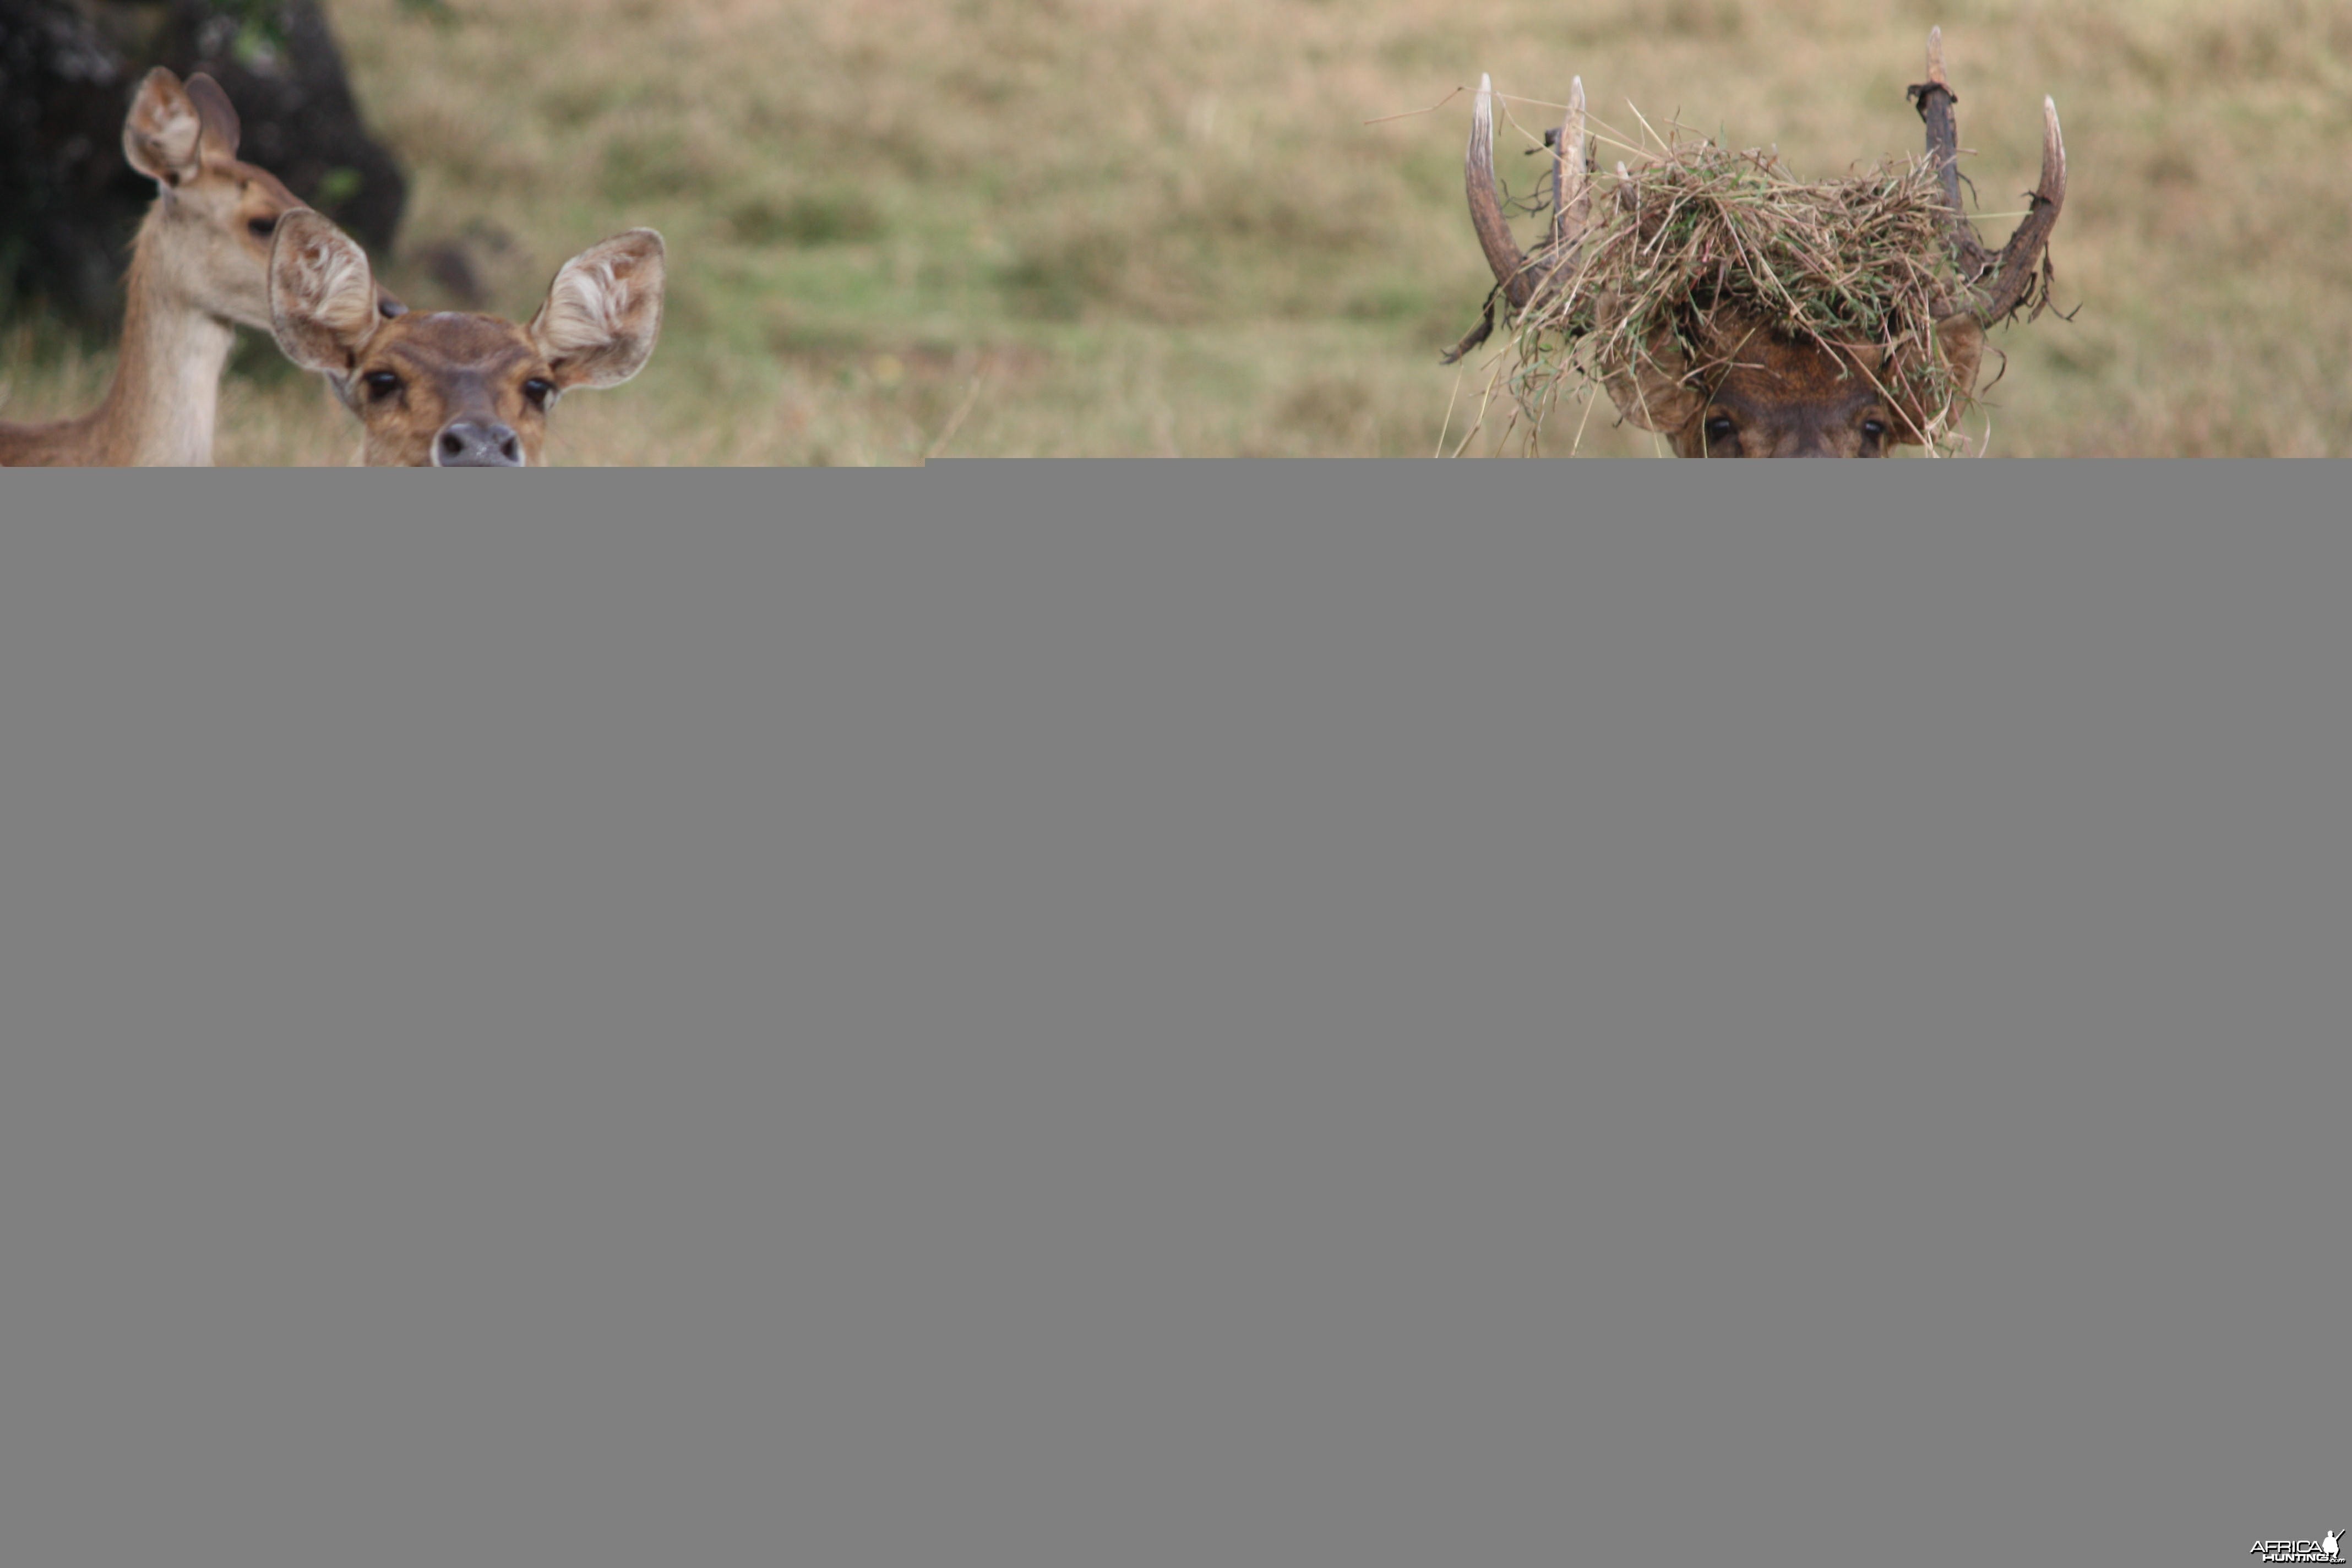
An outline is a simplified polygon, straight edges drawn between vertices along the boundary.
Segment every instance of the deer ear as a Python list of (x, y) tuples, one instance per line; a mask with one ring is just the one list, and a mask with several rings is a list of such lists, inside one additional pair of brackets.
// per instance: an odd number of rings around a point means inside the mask
[(1914, 340), (1898, 349), (1891, 364), (1892, 374), (1884, 383), (1897, 414), (1893, 439), (1897, 444), (1920, 444), (1931, 426), (1967, 404), (1979, 374), (1984, 342), (1983, 327), (1972, 314), (1961, 313), (1938, 319), (1932, 331), (1932, 352)]
[(655, 347), (661, 321), (666, 275), (666, 249), (661, 235), (651, 229), (635, 229), (600, 243), (565, 263), (552, 282), (548, 297), (530, 324), (529, 335), (551, 365), (559, 387), (609, 387), (629, 380), (645, 365)]
[(310, 209), (297, 209), (281, 216), (274, 237), (269, 273), (270, 312), (274, 335), (287, 356), (303, 369), (334, 374), (347, 373), (379, 324), (379, 295), (364, 251), (329, 219)]
[(135, 171), (167, 188), (175, 187), (197, 172), (203, 123), (198, 108), (172, 71), (159, 66), (146, 75), (136, 92), (122, 132), (125, 156)]
[(1687, 355), (1663, 328), (1637, 353), (1614, 354), (1603, 365), (1603, 384), (1622, 416), (1640, 429), (1670, 436), (1689, 424), (1704, 405), (1700, 393), (1685, 384), (1691, 365)]
[(222, 158), (234, 158), (241, 141), (241, 122), (225, 90), (208, 75), (201, 72), (192, 75), (185, 83), (185, 92), (195, 108), (202, 125), (204, 150)]

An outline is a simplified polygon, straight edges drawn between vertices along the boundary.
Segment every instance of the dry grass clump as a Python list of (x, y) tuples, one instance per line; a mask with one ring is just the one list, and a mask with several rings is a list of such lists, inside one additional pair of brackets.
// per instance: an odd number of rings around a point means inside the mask
[(1932, 165), (1921, 159), (1895, 160), (1843, 179), (1807, 182), (1793, 176), (1772, 153), (1678, 138), (1637, 166), (1594, 176), (1583, 242), (1535, 263), (1543, 279), (1537, 300), (1515, 322), (1518, 373), (1510, 378), (1523, 405), (1551, 400), (1563, 378), (1576, 374), (1596, 382), (1612, 370), (1654, 358), (1671, 344), (1689, 363), (1705, 365), (1757, 323), (1788, 337), (1844, 347), (1878, 346), (1889, 356), (1926, 347), (1937, 319), (1950, 312), (1961, 285), (1951, 241), (1951, 219)]

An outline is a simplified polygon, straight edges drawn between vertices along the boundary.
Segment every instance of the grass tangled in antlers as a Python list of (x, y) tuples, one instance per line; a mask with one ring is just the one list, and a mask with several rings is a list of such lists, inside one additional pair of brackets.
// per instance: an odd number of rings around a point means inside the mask
[(1587, 239), (1570, 267), (1516, 324), (1521, 400), (1549, 394), (1562, 376), (1646, 354), (1662, 330), (1688, 352), (1708, 342), (1714, 317), (1727, 310), (1760, 319), (1792, 336), (1842, 344), (1926, 342), (1958, 285), (1949, 237), (1951, 217), (1930, 163), (1903, 159), (1843, 180), (1798, 181), (1769, 153), (1693, 140), (1673, 142), (1639, 167), (1592, 175)]

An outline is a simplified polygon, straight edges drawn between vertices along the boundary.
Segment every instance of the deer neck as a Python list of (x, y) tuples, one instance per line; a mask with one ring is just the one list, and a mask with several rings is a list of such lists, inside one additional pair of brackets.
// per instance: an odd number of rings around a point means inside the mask
[(113, 381), (93, 420), (104, 461), (118, 466), (211, 466), (221, 378), (234, 342), (234, 326), (192, 299), (161, 258), (160, 211), (143, 225), (131, 266), (121, 348)]

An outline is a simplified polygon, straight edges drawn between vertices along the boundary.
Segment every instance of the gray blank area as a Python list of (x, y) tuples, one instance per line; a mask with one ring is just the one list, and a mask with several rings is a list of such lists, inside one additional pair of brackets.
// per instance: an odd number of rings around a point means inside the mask
[[(0, 1557), (33, 1568), (520, 1564), (865, 1568), (2240, 1562), (2252, 1541), (2352, 1526), (2345, 1454), (2352, 830), (2346, 819), (2352, 546), (2336, 518), (2242, 468), (2072, 469), (1983, 466), (1741, 490), (1688, 467), (1328, 465), (972, 467), (869, 476), (547, 476), (496, 506), (352, 475), (93, 478), (0, 489)], [(2127, 517), (2094, 505), (2115, 483), (2153, 499)]]

